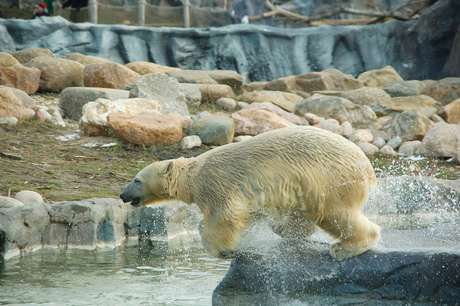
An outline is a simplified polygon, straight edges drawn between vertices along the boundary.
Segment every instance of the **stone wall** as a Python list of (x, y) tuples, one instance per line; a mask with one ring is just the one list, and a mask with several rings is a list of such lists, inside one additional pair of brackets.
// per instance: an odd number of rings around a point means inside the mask
[[(460, 75), (460, 71), (442, 69), (448, 60), (460, 21), (456, 16), (460, 11), (460, 6), (454, 1), (439, 1), (439, 3), (428, 10), (417, 20), (406, 22), (392, 21), (374, 25), (337, 27), (325, 26), (297, 29), (282, 29), (259, 25), (243, 24), (214, 28), (153, 28), (116, 25), (73, 24), (60, 17), (45, 17), (32, 20), (0, 20), (0, 51), (11, 51), (27, 49), (35, 47), (50, 49), (58, 57), (74, 52), (103, 57), (122, 64), (137, 61), (148, 61), (163, 65), (184, 69), (203, 70), (233, 70), (243, 75), (245, 82), (273, 80), (282, 77), (333, 68), (355, 76), (364, 71), (381, 68), (388, 65), (393, 66), (404, 79), (437, 79), (447, 75)], [(435, 21), (440, 19), (447, 21), (441, 25)]]

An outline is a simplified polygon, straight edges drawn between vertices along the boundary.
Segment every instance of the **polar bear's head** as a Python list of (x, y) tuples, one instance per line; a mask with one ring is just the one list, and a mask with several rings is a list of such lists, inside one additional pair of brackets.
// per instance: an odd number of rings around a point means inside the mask
[(174, 166), (174, 161), (163, 161), (151, 164), (139, 172), (130, 184), (128, 184), (120, 195), (120, 197), (124, 203), (131, 202), (131, 205), (136, 206), (149, 204), (158, 200), (169, 198), (170, 196), (168, 189), (168, 184), (167, 179), (168, 175), (172, 170)]

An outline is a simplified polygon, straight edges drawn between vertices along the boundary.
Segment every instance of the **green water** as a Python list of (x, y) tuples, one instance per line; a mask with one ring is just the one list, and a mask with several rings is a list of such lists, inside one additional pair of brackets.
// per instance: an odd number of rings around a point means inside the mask
[(69, 250), (65, 252), (59, 252), (55, 250), (42, 250), (22, 258), (12, 259), (0, 264), (0, 304), (39, 305), (211, 305), (212, 292), (229, 269), (230, 261), (213, 258), (200, 249), (190, 249), (172, 253), (159, 252), (152, 249), (143, 251), (140, 247), (126, 247), (115, 250), (79, 251)]

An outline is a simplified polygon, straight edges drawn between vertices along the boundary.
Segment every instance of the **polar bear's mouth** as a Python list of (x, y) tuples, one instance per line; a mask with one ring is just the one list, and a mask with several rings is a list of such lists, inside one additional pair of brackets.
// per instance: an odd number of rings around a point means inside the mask
[(139, 206), (141, 201), (141, 198), (139, 197), (135, 197), (137, 198), (133, 198), (131, 202), (131, 205), (134, 206)]

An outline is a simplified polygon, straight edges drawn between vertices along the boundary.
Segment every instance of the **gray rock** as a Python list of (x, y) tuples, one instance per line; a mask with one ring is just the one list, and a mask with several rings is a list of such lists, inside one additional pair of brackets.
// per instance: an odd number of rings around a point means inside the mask
[(423, 137), (422, 145), (418, 148), (417, 153), (427, 156), (436, 157), (451, 157), (455, 155), (459, 156), (460, 154), (459, 138), (460, 132), (460, 125), (454, 124), (447, 124), (437, 123), (432, 129), (428, 131), (424, 138)]
[(235, 122), (231, 119), (226, 116), (222, 115), (208, 115), (210, 116), (205, 116), (193, 122), (193, 123), (189, 128), (189, 135), (195, 135), (199, 136), (203, 143), (211, 145), (222, 145), (234, 142), (233, 141), (235, 130)]
[(319, 125), (322, 129), (327, 130), (331, 132), (336, 134), (341, 135), (343, 134), (343, 130), (340, 124), (337, 120), (333, 119), (327, 119), (319, 122)]
[(322, 117), (326, 117), (335, 107), (346, 106), (351, 107), (355, 105), (350, 101), (346, 99), (338, 97), (321, 95), (322, 94), (315, 94), (310, 97), (301, 101), (296, 103), (294, 110), (295, 115), (303, 116), (308, 113), (312, 113), (318, 116)]
[(195, 135), (191, 135), (193, 136), (187, 136), (182, 139), (180, 143), (181, 148), (184, 149), (190, 149), (196, 147), (200, 147), (202, 144), (202, 142), (199, 136)]
[(24, 190), (22, 190), (15, 195), (15, 199), (25, 204), (40, 203), (44, 203), (43, 197), (38, 193), (34, 191)]
[(386, 142), (383, 137), (374, 137), (374, 140), (373, 138), (372, 144), (379, 148), (379, 149), (383, 147), (384, 145), (385, 147)]
[(198, 87), (194, 84), (181, 83), (180, 86), (182, 89), (185, 96), (186, 102), (187, 105), (193, 107), (199, 107), (201, 103), (202, 97), (201, 93)]
[(127, 99), (129, 96), (129, 91), (117, 89), (102, 88), (84, 87), (70, 87), (65, 89), (61, 92), (59, 106), (64, 110), (66, 115), (71, 119), (75, 120), (79, 120), (82, 115), (82, 109), (83, 105), (89, 102), (95, 101), (99, 98), (102, 98), (110, 100)]
[(216, 105), (225, 110), (232, 110), (236, 108), (236, 102), (234, 99), (228, 98), (220, 98), (216, 102), (215, 101)]
[(379, 151), (384, 155), (393, 156), (397, 155), (397, 154), (394, 149), (391, 146), (385, 145), (382, 147), (381, 147)]
[(387, 145), (393, 148), (393, 149), (397, 149), (402, 143), (403, 141), (401, 137), (397, 136), (396, 136), (392, 138), (387, 142)]
[[(407, 303), (448, 304), (455, 305), (460, 299), (460, 279), (458, 272), (460, 265), (460, 255), (458, 251), (460, 244), (460, 218), (425, 230), (409, 230), (405, 231), (383, 230), (380, 242), (371, 250), (359, 256), (340, 262), (332, 259), (325, 244), (314, 240), (292, 240), (284, 239), (252, 248), (237, 254), (227, 274), (213, 293), (213, 305), (267, 305), (296, 304), (300, 301), (310, 304), (323, 304), (346, 305), (360, 303), (386, 305), (402, 305)], [(442, 239), (446, 239), (450, 245), (446, 243), (439, 244)]]
[(399, 114), (397, 114), (389, 125), (383, 127), (383, 130), (391, 137), (400, 136), (404, 141), (419, 140), (423, 139), (429, 130), (434, 127), (435, 123), (429, 119), (422, 115), (418, 111), (413, 110), (409, 111), (405, 111)]
[(384, 84), (383, 90), (387, 93), (392, 97), (411, 96), (420, 95), (423, 91), (426, 86), (424, 82), (416, 80), (411, 80), (409, 81), (397, 81), (389, 82)]
[(379, 148), (374, 145), (370, 143), (359, 143), (359, 148), (367, 155), (372, 155), (378, 152), (379, 150)]
[(124, 88), (130, 91), (130, 98), (149, 98), (157, 101), (160, 105), (162, 110), (162, 114), (168, 114), (176, 112), (185, 117), (190, 117), (187, 106), (185, 95), (180, 84), (175, 78), (167, 76), (165, 73), (161, 72), (151, 74), (143, 75), (139, 81)]
[(4, 209), (11, 208), (24, 205), (24, 203), (17, 199), (15, 199), (10, 197), (0, 196), (0, 209)]
[(413, 156), (419, 149), (422, 143), (420, 142), (422, 141), (414, 140), (416, 141), (411, 141), (403, 142), (400, 146), (398, 150), (398, 153), (404, 156)]

